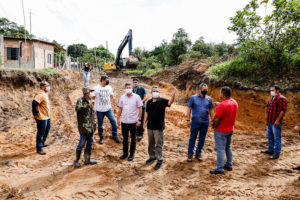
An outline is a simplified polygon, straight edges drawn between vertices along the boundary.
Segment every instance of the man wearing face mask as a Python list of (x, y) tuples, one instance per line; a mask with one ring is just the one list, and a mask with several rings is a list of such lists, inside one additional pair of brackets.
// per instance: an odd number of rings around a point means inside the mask
[[(136, 127), (141, 125), (141, 121), (142, 109), (143, 104), (139, 95), (133, 93), (132, 89), (132, 85), (130, 83), (126, 83), (125, 86), (125, 94), (121, 96), (119, 104), (119, 111), (117, 117), (117, 123), (119, 127), (121, 121), (121, 126), (123, 138), (123, 155), (119, 158), (122, 160), (126, 159), (128, 157), (128, 161), (132, 161), (133, 160), (136, 147)], [(130, 153), (129, 158), (128, 155), (128, 141), (129, 133), (130, 131), (131, 140), (130, 149)], [(122, 115), (122, 119), (120, 121), (120, 119)]]
[(163, 163), (163, 144), (164, 140), (165, 118), (165, 111), (166, 107), (170, 107), (173, 103), (175, 99), (176, 91), (175, 87), (172, 89), (171, 100), (160, 97), (159, 89), (156, 85), (152, 89), (152, 98), (147, 102), (144, 123), (144, 129), (147, 125), (148, 139), (149, 144), (148, 148), (149, 158), (146, 162), (146, 164), (150, 164), (156, 160), (158, 160), (154, 168), (156, 170), (160, 169)]
[(76, 149), (76, 155), (75, 166), (76, 168), (80, 167), (80, 158), (83, 146), (84, 146), (86, 142), (86, 147), (84, 153), (84, 157), (85, 161), (84, 164), (92, 164), (92, 165), (97, 163), (96, 161), (90, 160), (90, 157), (92, 148), (94, 133), (96, 129), (96, 121), (93, 108), (94, 102), (92, 99), (91, 91), (92, 92), (89, 87), (86, 87), (82, 89), (83, 93), (83, 97), (79, 98), (77, 101), (75, 109), (77, 114), (78, 128), (80, 135), (80, 139)]
[(47, 153), (43, 151), (43, 147), (47, 146), (45, 143), (51, 127), (50, 112), (50, 104), (48, 94), (50, 90), (50, 86), (48, 82), (45, 81), (40, 83), (40, 91), (35, 97), (32, 103), (32, 110), (34, 117), (35, 120), (37, 124), (36, 148), (37, 153), (44, 155)]
[(275, 85), (270, 88), (271, 97), (268, 102), (266, 106), (265, 112), (265, 116), (267, 123), (268, 148), (268, 150), (262, 151), (260, 152), (266, 154), (271, 155), (270, 159), (278, 159), (280, 155), (281, 149), (281, 131), (283, 118), (286, 112), (287, 108), (287, 101), (285, 97), (280, 94), (280, 87), (277, 85)]
[(98, 133), (100, 138), (99, 143), (102, 144), (104, 143), (103, 122), (105, 116), (108, 118), (111, 124), (112, 128), (112, 138), (116, 141), (114, 142), (120, 143), (120, 141), (117, 134), (117, 127), (116, 122), (113, 111), (112, 110), (112, 104), (115, 110), (117, 108), (116, 107), (113, 95), (113, 90), (111, 86), (109, 86), (109, 77), (105, 75), (102, 75), (100, 79), (100, 85), (95, 86), (94, 89), (93, 95), (95, 95), (95, 107), (97, 112), (98, 126)]
[(147, 93), (144, 87), (140, 86), (139, 85), (139, 79), (137, 78), (133, 78), (133, 85), (132, 83), (133, 89), (133, 93), (139, 95), (143, 103), (142, 111), (141, 124), (141, 125), (137, 127), (137, 138), (139, 142), (143, 137), (144, 131), (143, 125), (145, 110), (145, 101), (147, 100), (146, 95)]
[[(198, 145), (196, 151), (196, 158), (198, 161), (202, 161), (201, 154), (202, 149), (204, 145), (206, 136), (208, 130), (209, 124), (209, 114), (212, 120), (213, 116), (213, 103), (211, 98), (207, 94), (208, 87), (205, 83), (201, 83), (199, 86), (199, 94), (193, 95), (190, 99), (188, 104), (187, 117), (187, 124), (190, 128), (190, 136), (188, 150), (188, 162), (192, 162), (192, 159), (194, 151), (195, 143), (199, 132), (200, 132), (199, 136)], [(191, 112), (192, 114), (192, 122), (191, 119)]]
[[(224, 169), (228, 171), (232, 171), (233, 160), (232, 149), (231, 145), (234, 128), (235, 121), (237, 114), (238, 109), (238, 105), (236, 101), (232, 97), (231, 99), (232, 92), (231, 88), (225, 86), (221, 88), (220, 95), (222, 102), (217, 104), (215, 115), (213, 119), (214, 136), (215, 140), (215, 146), (217, 153), (217, 165), (215, 170), (210, 170), (210, 174), (225, 174)], [(224, 166), (224, 157), (225, 153), (227, 160)]]

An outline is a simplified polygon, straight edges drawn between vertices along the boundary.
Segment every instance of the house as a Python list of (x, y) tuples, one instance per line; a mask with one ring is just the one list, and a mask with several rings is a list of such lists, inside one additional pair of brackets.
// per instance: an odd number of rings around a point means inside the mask
[(59, 51), (64, 50), (60, 45), (53, 43), (37, 39), (27, 39), (26, 42), (24, 38), (18, 38), (6, 36), (0, 36), (0, 52), (2, 59), (0, 59), (0, 63), (6, 67), (25, 67), (39, 69), (43, 68), (54, 67), (54, 55), (55, 51)]

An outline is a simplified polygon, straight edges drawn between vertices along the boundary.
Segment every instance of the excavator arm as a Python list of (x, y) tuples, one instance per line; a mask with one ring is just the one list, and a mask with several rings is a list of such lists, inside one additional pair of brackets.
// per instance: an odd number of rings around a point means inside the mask
[(132, 50), (132, 31), (130, 28), (127, 34), (120, 45), (118, 49), (115, 62), (117, 66), (123, 66), (123, 62), (120, 62), (120, 57), (121, 59), (122, 52), (128, 42), (129, 52), (129, 56), (132, 56), (133, 55)]

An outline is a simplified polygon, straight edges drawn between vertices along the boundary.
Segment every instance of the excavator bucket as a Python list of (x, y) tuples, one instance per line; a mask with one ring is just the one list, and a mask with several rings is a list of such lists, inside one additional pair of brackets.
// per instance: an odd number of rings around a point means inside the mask
[(139, 63), (139, 62), (138, 58), (134, 57), (135, 56), (130, 55), (126, 62), (126, 68), (131, 69), (136, 69)]

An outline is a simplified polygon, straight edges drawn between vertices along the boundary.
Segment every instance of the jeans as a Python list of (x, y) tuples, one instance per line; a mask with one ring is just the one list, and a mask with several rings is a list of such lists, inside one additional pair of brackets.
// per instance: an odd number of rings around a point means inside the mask
[(36, 145), (36, 150), (38, 151), (42, 150), (43, 146), (44, 146), (46, 140), (51, 127), (51, 121), (50, 119), (46, 120), (37, 120), (36, 118), (37, 128)]
[(197, 123), (192, 121), (191, 126), (190, 133), (191, 133), (189, 141), (188, 151), (188, 155), (191, 156), (193, 155), (195, 144), (199, 132), (200, 132), (199, 136), (198, 145), (196, 151), (196, 155), (200, 155), (205, 142), (206, 135), (208, 130), (209, 122)]
[(98, 127), (98, 133), (100, 138), (103, 138), (104, 137), (103, 130), (103, 121), (105, 116), (107, 116), (111, 124), (112, 128), (112, 136), (113, 138), (117, 137), (117, 126), (112, 109), (111, 109), (106, 112), (98, 112), (97, 110)]
[(145, 111), (145, 107), (142, 107), (142, 112), (141, 121), (141, 125), (137, 127), (137, 136), (143, 136), (144, 132), (143, 123), (144, 125), (144, 119)]
[(148, 137), (149, 141), (148, 151), (150, 158), (151, 159), (155, 159), (160, 163), (164, 162), (163, 161), (163, 152), (164, 134), (164, 130), (154, 130), (148, 129)]
[(130, 153), (130, 156), (133, 156), (135, 152), (136, 146), (136, 123), (132, 124), (127, 124), (123, 123), (121, 124), (122, 126), (123, 144), (123, 155), (129, 156), (128, 155), (128, 145), (129, 131), (131, 135)]
[(232, 167), (233, 156), (232, 153), (232, 149), (231, 145), (233, 132), (226, 133), (222, 133), (215, 130), (214, 129), (215, 145), (217, 153), (217, 165), (216, 170), (219, 171), (224, 171), (224, 156), (226, 152), (226, 154), (227, 160), (225, 166), (228, 167)]
[(89, 86), (90, 72), (84, 71), (83, 70), (84, 82), (84, 87), (88, 87)]
[[(267, 123), (267, 127), (268, 145), (268, 151), (270, 152), (274, 152), (274, 154), (279, 155), (280, 155), (281, 149), (281, 134), (282, 124), (281, 124), (277, 127), (272, 123)], [(274, 147), (275, 145), (275, 149)]]
[(85, 144), (86, 142), (86, 151), (91, 151), (93, 142), (94, 134), (95, 133), (93, 133), (88, 135), (86, 134), (80, 134), (80, 139), (78, 144), (76, 150), (81, 151), (83, 147)]

